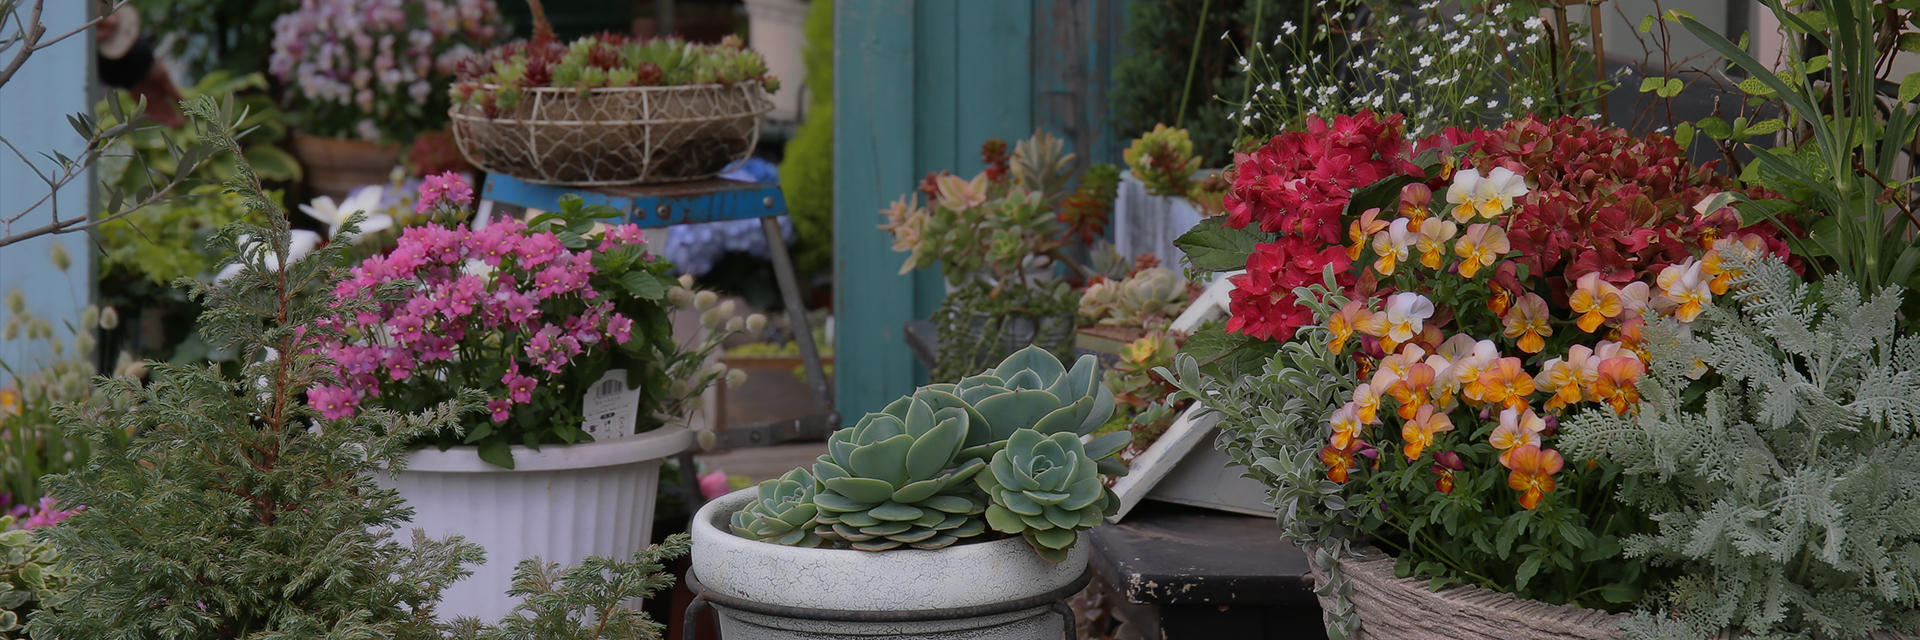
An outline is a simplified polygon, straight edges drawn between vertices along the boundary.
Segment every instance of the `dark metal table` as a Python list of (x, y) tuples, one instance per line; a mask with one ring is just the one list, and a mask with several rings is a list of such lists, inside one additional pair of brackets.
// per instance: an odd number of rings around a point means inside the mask
[(1176, 640), (1271, 639), (1325, 639), (1320, 609), (1312, 589), (1305, 552), (1282, 540), (1273, 520), (1151, 501), (1142, 502), (1120, 524), (1106, 524), (1088, 531), (1096, 580), (1121, 602), (1115, 613), (1150, 639)]

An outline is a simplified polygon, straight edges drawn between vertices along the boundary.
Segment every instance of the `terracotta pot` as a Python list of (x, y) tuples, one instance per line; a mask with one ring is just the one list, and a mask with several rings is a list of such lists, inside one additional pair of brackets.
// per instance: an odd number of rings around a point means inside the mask
[(399, 164), (400, 153), (397, 147), (392, 145), (384, 146), (365, 141), (317, 136), (303, 133), (295, 133), (293, 140), (294, 152), (305, 168), (309, 184), (317, 194), (342, 200), (353, 188), (365, 185), (388, 183), (392, 168)]

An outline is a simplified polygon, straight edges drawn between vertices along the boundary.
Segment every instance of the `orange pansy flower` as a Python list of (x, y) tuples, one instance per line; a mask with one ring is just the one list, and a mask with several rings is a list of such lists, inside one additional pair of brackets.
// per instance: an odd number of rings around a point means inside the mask
[(1403, 444), (1403, 453), (1409, 461), (1417, 460), (1426, 448), (1432, 445), (1437, 433), (1454, 430), (1454, 426), (1446, 414), (1436, 412), (1432, 406), (1422, 406), (1413, 419), (1406, 421), (1402, 428)]
[(1544, 337), (1553, 335), (1547, 307), (1545, 300), (1536, 294), (1528, 292), (1522, 295), (1509, 312), (1501, 319), (1504, 326), (1503, 335), (1516, 339), (1516, 345), (1525, 353), (1537, 353), (1544, 348)]
[(1356, 300), (1347, 303), (1328, 320), (1328, 329), (1332, 336), (1329, 341), (1328, 348), (1330, 352), (1337, 353), (1342, 352), (1346, 343), (1356, 331), (1368, 326), (1374, 314), (1366, 306), (1364, 302)]
[(1541, 449), (1536, 445), (1530, 444), (1518, 447), (1510, 452), (1510, 467), (1509, 488), (1522, 492), (1519, 501), (1523, 508), (1534, 509), (1546, 494), (1554, 490), (1555, 482), (1552, 476), (1563, 469), (1564, 458), (1557, 451)]
[(1632, 404), (1637, 403), (1640, 399), (1636, 384), (1639, 377), (1645, 373), (1645, 367), (1636, 356), (1621, 356), (1607, 359), (1598, 364), (1597, 379), (1594, 384), (1594, 394), (1597, 400), (1609, 405), (1618, 415), (1625, 415)]
[(1358, 259), (1363, 252), (1369, 238), (1388, 227), (1388, 221), (1378, 220), (1379, 208), (1373, 208), (1364, 212), (1359, 219), (1349, 224), (1349, 237), (1352, 243), (1348, 250), (1349, 259)]
[(1569, 301), (1570, 308), (1576, 313), (1582, 314), (1577, 321), (1577, 325), (1585, 332), (1592, 333), (1607, 320), (1620, 316), (1624, 310), (1624, 302), (1618, 288), (1610, 283), (1600, 280), (1598, 271), (1582, 276), (1577, 282), (1575, 290), (1570, 294)]
[(1465, 234), (1455, 245), (1455, 254), (1462, 259), (1460, 266), (1461, 277), (1472, 278), (1482, 267), (1490, 267), (1500, 256), (1511, 251), (1511, 245), (1503, 228), (1488, 223), (1470, 224)]
[(1488, 403), (1499, 403), (1511, 410), (1521, 410), (1527, 407), (1526, 397), (1535, 391), (1535, 384), (1532, 376), (1526, 373), (1519, 358), (1507, 357), (1499, 360), (1491, 367), (1481, 373), (1478, 380), (1481, 400)]
[(1530, 409), (1523, 412), (1508, 408), (1501, 412), (1499, 424), (1489, 437), (1489, 444), (1502, 451), (1500, 461), (1503, 466), (1511, 467), (1509, 459), (1513, 450), (1526, 445), (1538, 446), (1541, 442), (1541, 434), (1545, 429), (1545, 422)]
[(1357, 406), (1351, 402), (1334, 412), (1330, 420), (1330, 426), (1332, 431), (1331, 444), (1337, 448), (1346, 448), (1355, 440), (1359, 439), (1364, 429), (1364, 425), (1359, 418)]
[(1351, 470), (1356, 469), (1355, 456), (1360, 450), (1363, 443), (1358, 440), (1353, 440), (1345, 447), (1325, 446), (1320, 451), (1320, 459), (1328, 468), (1327, 475), (1329, 479), (1337, 483), (1344, 483), (1349, 479)]

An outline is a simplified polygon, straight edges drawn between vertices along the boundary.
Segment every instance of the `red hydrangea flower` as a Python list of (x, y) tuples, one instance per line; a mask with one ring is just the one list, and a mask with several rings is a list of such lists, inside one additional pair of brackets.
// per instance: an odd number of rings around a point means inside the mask
[(1276, 242), (1258, 245), (1248, 260), (1247, 273), (1230, 278), (1235, 287), (1230, 297), (1230, 318), (1225, 329), (1231, 333), (1241, 333), (1254, 338), (1289, 341), (1298, 328), (1314, 322), (1310, 310), (1298, 304), (1293, 289), (1322, 282), (1324, 269), (1332, 264), (1338, 284), (1344, 289), (1352, 286), (1351, 260), (1339, 244), (1328, 244), (1295, 236), (1284, 236)]

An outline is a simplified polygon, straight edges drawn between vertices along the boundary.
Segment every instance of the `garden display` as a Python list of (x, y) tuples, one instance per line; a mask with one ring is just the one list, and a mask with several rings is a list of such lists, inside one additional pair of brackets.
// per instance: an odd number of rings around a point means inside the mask
[[(51, 492), (80, 506), (41, 540), (24, 530), (0, 535), (9, 555), (0, 589), (0, 627), (16, 638), (22, 618), (34, 638), (91, 638), (165, 631), (180, 637), (262, 637), (270, 635), (479, 639), (656, 637), (660, 626), (626, 604), (672, 584), (661, 563), (686, 551), (686, 536), (617, 557), (589, 557), (570, 570), (533, 557), (514, 569), (514, 593), (527, 599), (497, 626), (469, 619), (447, 625), (433, 616), (447, 586), (463, 577), (486, 554), (460, 537), (433, 539), (416, 530), (407, 544), (394, 539), (412, 512), (393, 491), (379, 488), (375, 479), (403, 467), (413, 441), (439, 429), (459, 429), (461, 415), (483, 411), (484, 394), (470, 390), (410, 415), (379, 408), (333, 418), (301, 398), (303, 388), (332, 382), (336, 372), (323, 355), (327, 342), (344, 337), (329, 319), (341, 309), (372, 311), (366, 301), (333, 299), (344, 243), (320, 247), (312, 260), (293, 260), (286, 219), (242, 158), (228, 188), (272, 222), (264, 227), (241, 222), (223, 227), (210, 242), (245, 267), (223, 284), (182, 280), (209, 309), (203, 322), (216, 344), (244, 353), (242, 375), (232, 378), (216, 367), (155, 364), (152, 384), (128, 375), (99, 383), (96, 394), (129, 402), (121, 411), (89, 404), (69, 405), (57, 416), (70, 437), (84, 438), (94, 451), (88, 463), (45, 479)], [(219, 116), (214, 101), (204, 98), (184, 105), (187, 115), (204, 122)], [(216, 128), (208, 142), (237, 156), (238, 144)]]
[(910, 252), (899, 273), (939, 265), (950, 289), (933, 319), (939, 326), (940, 356), (934, 380), (953, 381), (1029, 345), (1039, 345), (1056, 354), (1066, 354), (1071, 346), (1079, 298), (1068, 279), (1055, 276), (1061, 264), (1072, 279), (1092, 275), (1061, 250), (1071, 245), (1088, 243), (1104, 229), (1119, 176), (1112, 165), (1093, 165), (1074, 183), (1073, 154), (1065, 152), (1062, 140), (1042, 131), (1008, 149), (998, 138), (982, 145), (982, 160), (989, 166), (970, 180), (945, 172), (929, 173), (915, 194), (901, 197), (881, 213), (888, 221), (879, 227), (894, 236), (894, 250)]
[(285, 88), (285, 100), (300, 129), (293, 140), (317, 190), (337, 198), (355, 186), (385, 183), (388, 171), (399, 162), (401, 145), (411, 145), (418, 135), (447, 128), (448, 91), (459, 66), (504, 34), (494, 0), (413, 0), (404, 3), (381, 0), (303, 0), (297, 9), (274, 18), (269, 70)]
[[(420, 412), (478, 391), (485, 393), (484, 411), (454, 418), (462, 427), (416, 436), (408, 466), (390, 482), (416, 511), (416, 521), (433, 535), (459, 534), (484, 546), (493, 557), (515, 560), (536, 556), (572, 563), (590, 554), (617, 557), (636, 552), (649, 541), (659, 465), (692, 443), (684, 422), (709, 384), (730, 379), (726, 366), (706, 363), (724, 338), (746, 327), (712, 292), (692, 293), (667, 273), (668, 264), (648, 254), (638, 226), (605, 222), (619, 212), (569, 196), (560, 210), (527, 220), (503, 219), (476, 230), (430, 224), (405, 229), (392, 252), (361, 261), (333, 290), (338, 314), (318, 321), (338, 331), (317, 352), (332, 363), (334, 382), (312, 386), (306, 397), (327, 419), (343, 419), (371, 410)], [(496, 617), (511, 608), (509, 562), (476, 568), (476, 577), (453, 586), (442, 614)], [(455, 173), (428, 177), (415, 207), (432, 220), (455, 220), (474, 197), (470, 186)], [(701, 310), (705, 334), (692, 345), (675, 342), (667, 312), (679, 305)], [(499, 520), (529, 523), (512, 529), (493, 525)]]
[[(1037, 638), (1057, 636), (1061, 627), (1045, 600), (1010, 606), (1069, 585), (1076, 592), (1088, 558), (1080, 536), (1118, 505), (1101, 476), (1125, 473), (1108, 458), (1130, 440), (1124, 433), (1082, 441), (1112, 414), (1114, 401), (1091, 356), (1082, 356), (1070, 370), (1044, 349), (1029, 345), (992, 368), (954, 383), (928, 385), (834, 434), (817, 462), (708, 504), (694, 519), (693, 573), (718, 594), (723, 634), (770, 638), (820, 637), (806, 633), (863, 634), (885, 628), (926, 638), (996, 637)], [(800, 614), (770, 615), (758, 605), (875, 612), (868, 621), (813, 619)], [(890, 620), (887, 615), (972, 606), (974, 611), (949, 617)], [(791, 580), (793, 566), (810, 567), (811, 589), (778, 588)], [(957, 579), (985, 572), (991, 580)]]
[(760, 116), (773, 108), (764, 95), (780, 88), (758, 53), (746, 49), (738, 37), (728, 37), (718, 44), (698, 44), (671, 38), (635, 40), (611, 32), (566, 43), (558, 41), (535, 2), (536, 30), (531, 40), (503, 45), (462, 64), (458, 81), (451, 88), (453, 130), (463, 152), (474, 166), (534, 183), (583, 186), (675, 182), (711, 177), (750, 154), (759, 138)]

